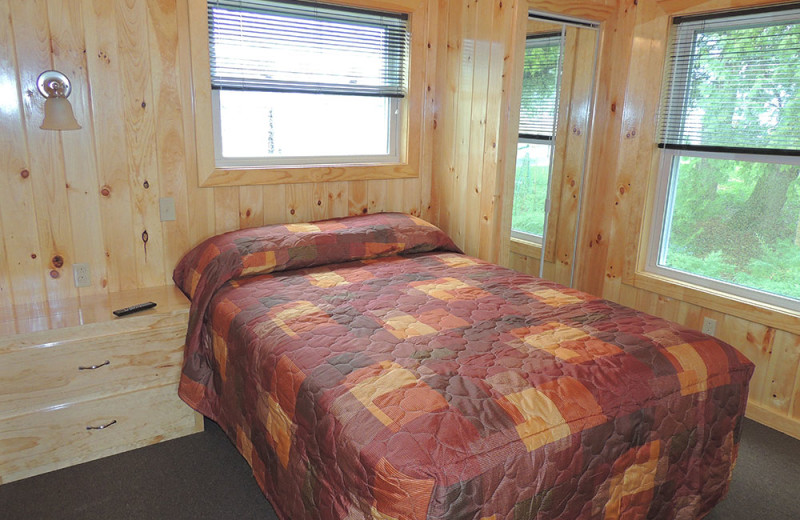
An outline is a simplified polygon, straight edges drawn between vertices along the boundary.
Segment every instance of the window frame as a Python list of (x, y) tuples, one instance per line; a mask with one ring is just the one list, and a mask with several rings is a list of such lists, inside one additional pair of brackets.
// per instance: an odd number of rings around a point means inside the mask
[[(800, 299), (792, 298), (659, 265), (664, 245), (668, 237), (666, 215), (673, 198), (670, 194), (674, 192), (674, 174), (681, 157), (698, 157), (725, 160), (794, 165), (800, 166), (800, 156), (757, 150), (761, 153), (749, 153), (750, 149), (743, 147), (741, 152), (729, 149), (719, 150), (689, 149), (673, 145), (653, 144), (658, 148), (655, 182), (651, 197), (651, 203), (645, 219), (645, 235), (647, 239), (643, 241), (634, 283), (638, 287), (711, 307), (724, 312), (737, 314), (736, 309), (743, 304), (753, 310), (775, 311), (792, 315), (800, 315)], [(736, 12), (708, 13), (708, 18), (742, 15), (747, 15), (747, 9)], [(676, 89), (675, 85), (668, 83), (665, 79), (661, 95), (672, 97), (671, 89)], [(673, 35), (681, 42), (693, 41), (694, 32)], [(688, 76), (689, 66), (682, 71), (673, 71), (673, 78)], [(767, 17), (759, 8), (754, 15), (759, 21)], [(670, 40), (666, 48), (665, 58), (667, 59), (674, 40)], [(780, 21), (782, 9), (778, 9), (774, 14), (777, 22)], [(743, 20), (737, 23), (746, 26), (752, 24), (752, 20)], [(658, 113), (662, 118), (665, 113), (659, 102)], [(719, 305), (713, 302), (720, 297), (726, 302)], [(667, 284), (672, 288), (667, 289), (663, 284)], [(694, 15), (700, 18), (704, 15)]]
[[(537, 136), (520, 133), (518, 128), (516, 139), (517, 148), (520, 143), (546, 145), (550, 145), (550, 158), (544, 208), (544, 227), (542, 235), (538, 235), (513, 228), (513, 215), (511, 223), (510, 239), (522, 244), (536, 248), (540, 257), (542, 249), (551, 226), (556, 227), (556, 219), (550, 219), (550, 213), (552, 206), (552, 188), (556, 157), (556, 134), (558, 133), (559, 119), (562, 115), (562, 102), (561, 89), (564, 72), (566, 34), (563, 29), (557, 37), (552, 33), (548, 32), (542, 33), (527, 33), (525, 39), (525, 52), (523, 52), (523, 69), (529, 41), (542, 40), (553, 40), (558, 39), (558, 44), (560, 48), (556, 86), (555, 112), (553, 118), (552, 136)], [(512, 207), (517, 193), (512, 189)], [(515, 172), (518, 165), (515, 160)], [(520, 103), (520, 120), (522, 108)], [(551, 45), (541, 45), (545, 47)]]
[[(551, 198), (548, 192), (545, 198), (544, 211), (545, 209), (544, 235), (538, 235), (516, 229), (511, 228), (511, 238), (520, 241), (529, 243), (541, 247), (547, 233), (548, 217), (551, 207)], [(524, 137), (520, 135), (517, 140), (517, 144), (525, 144), (546, 145), (550, 147), (550, 161), (548, 175), (548, 182), (546, 188), (549, 193), (554, 168), (555, 142), (554, 138), (549, 139), (529, 137)]]
[(215, 140), (213, 125), (214, 116), (209, 61), (208, 19), (206, 2), (188, 2), (191, 55), (191, 70), (194, 98), (194, 120), (199, 186), (206, 187), (385, 179), (417, 178), (421, 170), (423, 129), (432, 118), (432, 112), (425, 110), (425, 77), (430, 74), (425, 48), (426, 2), (419, 0), (397, 0), (390, 2), (379, 0), (331, 0), (329, 4), (403, 13), (408, 15), (410, 39), (408, 73), (409, 82), (407, 96), (400, 101), (396, 125), (397, 139), (397, 161), (374, 161), (369, 158), (348, 157), (349, 161), (324, 162), (319, 158), (314, 162), (300, 160), (295, 164), (266, 164), (247, 166), (217, 166)]

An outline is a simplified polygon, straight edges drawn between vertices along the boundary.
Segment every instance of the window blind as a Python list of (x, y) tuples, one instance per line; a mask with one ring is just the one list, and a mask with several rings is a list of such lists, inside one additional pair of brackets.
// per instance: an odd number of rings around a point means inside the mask
[(735, 15), (679, 18), (674, 19), (671, 45), (660, 114), (660, 146), (664, 148), (729, 152), (800, 155), (800, 8), (773, 10), (760, 9)]
[(558, 84), (561, 65), (561, 58), (562, 38), (560, 33), (536, 35), (527, 38), (523, 71), (522, 92), (519, 133), (520, 137), (525, 137), (544, 140), (552, 140), (558, 107)]
[(211, 80), (213, 89), (399, 97), (406, 93), (409, 46), (408, 19), (406, 14), (388, 13), (310, 2), (259, 0), (207, 0)]

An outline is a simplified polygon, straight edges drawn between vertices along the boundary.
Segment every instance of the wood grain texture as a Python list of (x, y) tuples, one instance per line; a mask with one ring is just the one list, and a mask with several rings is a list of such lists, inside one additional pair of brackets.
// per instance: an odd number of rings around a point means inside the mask
[(178, 381), (183, 355), (183, 340), (186, 333), (185, 324), (177, 323), (173, 326), (154, 329), (147, 328), (126, 334), (114, 334), (74, 341), (52, 343), (45, 346), (36, 345), (4, 355), (0, 375), (9, 390), (0, 394), (0, 420), (32, 411), (91, 399), (108, 394), (108, 388), (131, 390), (151, 386), (160, 386), (166, 381)]
[[(47, 2), (38, 0), (27, 2), (10, 2), (11, 16), (16, 53), (17, 75), (20, 82), (22, 125), (13, 131), (24, 133), (30, 153), (27, 159), (34, 199), (34, 212), (40, 246), (37, 256), (41, 254), (45, 270), (46, 299), (53, 300), (78, 296), (77, 290), (72, 282), (70, 265), (74, 260), (74, 248), (66, 183), (64, 157), (60, 133), (40, 130), (44, 98), (37, 92), (36, 81), (40, 72), (53, 68), (53, 58)], [(19, 216), (31, 218), (32, 213)], [(80, 83), (81, 77), (73, 79)]]
[[(100, 202), (97, 196), (98, 179), (94, 148), (93, 132), (62, 132), (63, 154), (68, 204), (74, 251), (73, 262), (88, 263), (96, 267), (91, 270), (91, 286), (79, 289), (79, 295), (89, 295), (104, 292), (103, 281), (107, 278), (100, 217)], [(80, 0), (64, 0), (60, 2), (48, 2), (48, 11), (54, 67), (72, 78), (73, 89), (70, 97), (76, 118), (91, 128), (91, 119), (84, 35)], [(69, 284), (73, 276), (68, 265), (64, 273)]]
[[(188, 300), (174, 287), (163, 286), (101, 295), (88, 295), (43, 306), (16, 306), (0, 311), (0, 378), (4, 383), (0, 393), (0, 484), (202, 430), (197, 414), (177, 397), (177, 387), (182, 360), (183, 342), (188, 321)], [(146, 300), (157, 301), (158, 307), (124, 318), (116, 318), (110, 310)], [(108, 429), (90, 430), (86, 427), (105, 425), (115, 421)]]
[[(171, 384), (73, 404), (66, 407), (11, 418), (0, 422), (0, 484), (9, 482), (182, 436), (198, 431), (195, 412), (176, 397), (176, 384)], [(113, 421), (117, 422), (102, 430), (87, 430), (87, 426), (107, 425)]]
[(0, 92), (9, 102), (0, 104), (0, 209), (0, 220), (3, 224), (3, 257), (0, 267), (4, 272), (0, 276), (4, 286), (1, 300), (5, 306), (16, 301), (42, 301), (46, 299), (44, 254), (40, 246), (36, 219), (29, 217), (35, 214), (35, 202), (29, 163), (27, 142), (24, 132), (21, 100), (22, 94), (17, 75), (15, 44), (8, 0), (0, 1)]
[(440, 2), (438, 30), (447, 32), (439, 35), (438, 63), (436, 76), (438, 101), (433, 136), (433, 176), (431, 182), (431, 219), (469, 253), (496, 261), (508, 253), (500, 244), (507, 209), (510, 224), (510, 199), (506, 193), (508, 186), (505, 176), (506, 155), (512, 146), (506, 141), (510, 126), (516, 126), (520, 102), (516, 99), (516, 109), (512, 109), (515, 83), (510, 80), (514, 67), (518, 67), (521, 75), (521, 61), (513, 59), (524, 47), (524, 40), (516, 37), (524, 33), (524, 14), (519, 1), (490, 1)]
[(125, 136), (124, 109), (120, 100), (122, 96), (122, 80), (114, 4), (103, 0), (84, 0), (82, 6), (84, 22), (88, 77), (91, 92), (93, 132), (98, 179), (94, 192), (100, 203), (100, 212), (107, 278), (100, 284), (112, 292), (138, 287), (134, 249), (137, 245), (130, 237), (134, 236), (131, 190), (128, 179), (127, 148)]
[[(0, 252), (0, 306), (35, 304), (171, 283), (172, 270), (181, 256), (193, 246), (215, 233), (272, 223), (344, 216), (369, 211), (399, 211), (419, 213), (430, 204), (436, 81), (436, 50), (432, 46), (429, 60), (427, 42), (437, 42), (438, 2), (432, 0), (344, 1), (349, 4), (420, 13), (414, 22), (416, 59), (423, 66), (412, 69), (412, 81), (431, 87), (419, 89), (421, 98), (414, 101), (425, 115), (410, 126), (418, 147), (428, 146), (423, 158), (418, 159), (420, 177), (387, 181), (352, 181), (349, 174), (337, 175), (334, 182), (316, 182), (288, 191), (286, 184), (211, 188), (199, 187), (198, 157), (208, 150), (200, 145), (207, 127), (197, 124), (197, 108), (205, 101), (196, 81), (192, 53), (207, 53), (191, 43), (191, 21), (205, 14), (199, 3), (187, 0), (39, 0), (27, 2), (0, 0), (0, 88), (4, 101), (0, 107)], [(40, 131), (44, 101), (34, 86), (39, 72), (56, 67), (66, 73), (74, 86), (70, 99), (82, 129), (70, 132)], [(92, 286), (78, 290), (73, 286), (72, 263), (90, 263)], [(159, 198), (174, 198), (177, 220), (160, 222)]]
[(173, 198), (177, 220), (161, 222), (163, 242), (162, 254), (165, 268), (163, 283), (171, 283), (171, 270), (189, 248), (189, 212), (186, 185), (187, 180), (185, 140), (183, 133), (183, 109), (180, 96), (178, 43), (179, 34), (175, 1), (166, 0), (147, 0), (150, 63), (154, 110), (156, 117), (155, 137), (159, 178), (159, 196)]

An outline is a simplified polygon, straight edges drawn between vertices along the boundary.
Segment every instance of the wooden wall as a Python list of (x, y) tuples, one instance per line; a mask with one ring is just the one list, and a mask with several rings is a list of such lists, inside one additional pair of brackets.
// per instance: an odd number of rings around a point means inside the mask
[(436, 32), (440, 38), (436, 82), (438, 96), (433, 143), (432, 220), (444, 230), (469, 254), (497, 260), (501, 253), (497, 239), (502, 231), (501, 205), (504, 189), (504, 177), (499, 175), (509, 144), (507, 140), (509, 107), (508, 85), (505, 80), (508, 58), (516, 52), (515, 41), (520, 29), (520, 2), (516, 0), (496, 0), (452, 2), (439, 0), (439, 15)]
[[(171, 272), (182, 254), (206, 237), (219, 232), (276, 222), (299, 221), (375, 211), (404, 211), (427, 216), (430, 190), (431, 139), (426, 137), (419, 179), (208, 188), (198, 188), (188, 28), (188, 5), (199, 6), (196, 0), (0, 0), (0, 253), (0, 306), (34, 305), (117, 290), (171, 284)], [(71, 101), (83, 130), (68, 132), (40, 131), (44, 101), (34, 86), (39, 72), (54, 68), (67, 74), (73, 85)], [(90, 263), (93, 286), (76, 290), (72, 275), (72, 263)], [(161, 223), (159, 216), (159, 197), (175, 198), (177, 221)], [(433, 77), (416, 77), (428, 84), (423, 132), (432, 132)], [(436, 24), (435, 0), (429, 18)], [(434, 44), (429, 54), (435, 59)]]
[(528, 8), (601, 21), (608, 19), (616, 12), (616, 0), (466, 0), (459, 2), (440, 0), (436, 33), (439, 39), (436, 82), (437, 97), (433, 143), (433, 168), (430, 219), (450, 235), (469, 254), (508, 265), (513, 179), (508, 174), (508, 165), (515, 162), (519, 112), (520, 84), (525, 28)]

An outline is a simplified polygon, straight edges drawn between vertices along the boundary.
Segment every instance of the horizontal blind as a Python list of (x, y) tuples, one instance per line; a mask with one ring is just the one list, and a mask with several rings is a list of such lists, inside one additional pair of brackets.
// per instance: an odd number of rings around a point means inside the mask
[(762, 9), (730, 16), (715, 15), (705, 18), (696, 17), (675, 19), (660, 115), (660, 146), (665, 148), (774, 154), (797, 154), (800, 150), (800, 9), (769, 11)]
[(560, 71), (562, 40), (560, 33), (542, 35), (527, 37), (523, 73), (521, 109), (519, 131), (520, 137), (526, 137), (538, 139), (552, 139), (558, 108), (558, 83)]
[(312, 2), (295, 2), (260, 0), (208, 0), (208, 22), (212, 89), (402, 97), (406, 93), (409, 40), (407, 15), (333, 6)]

